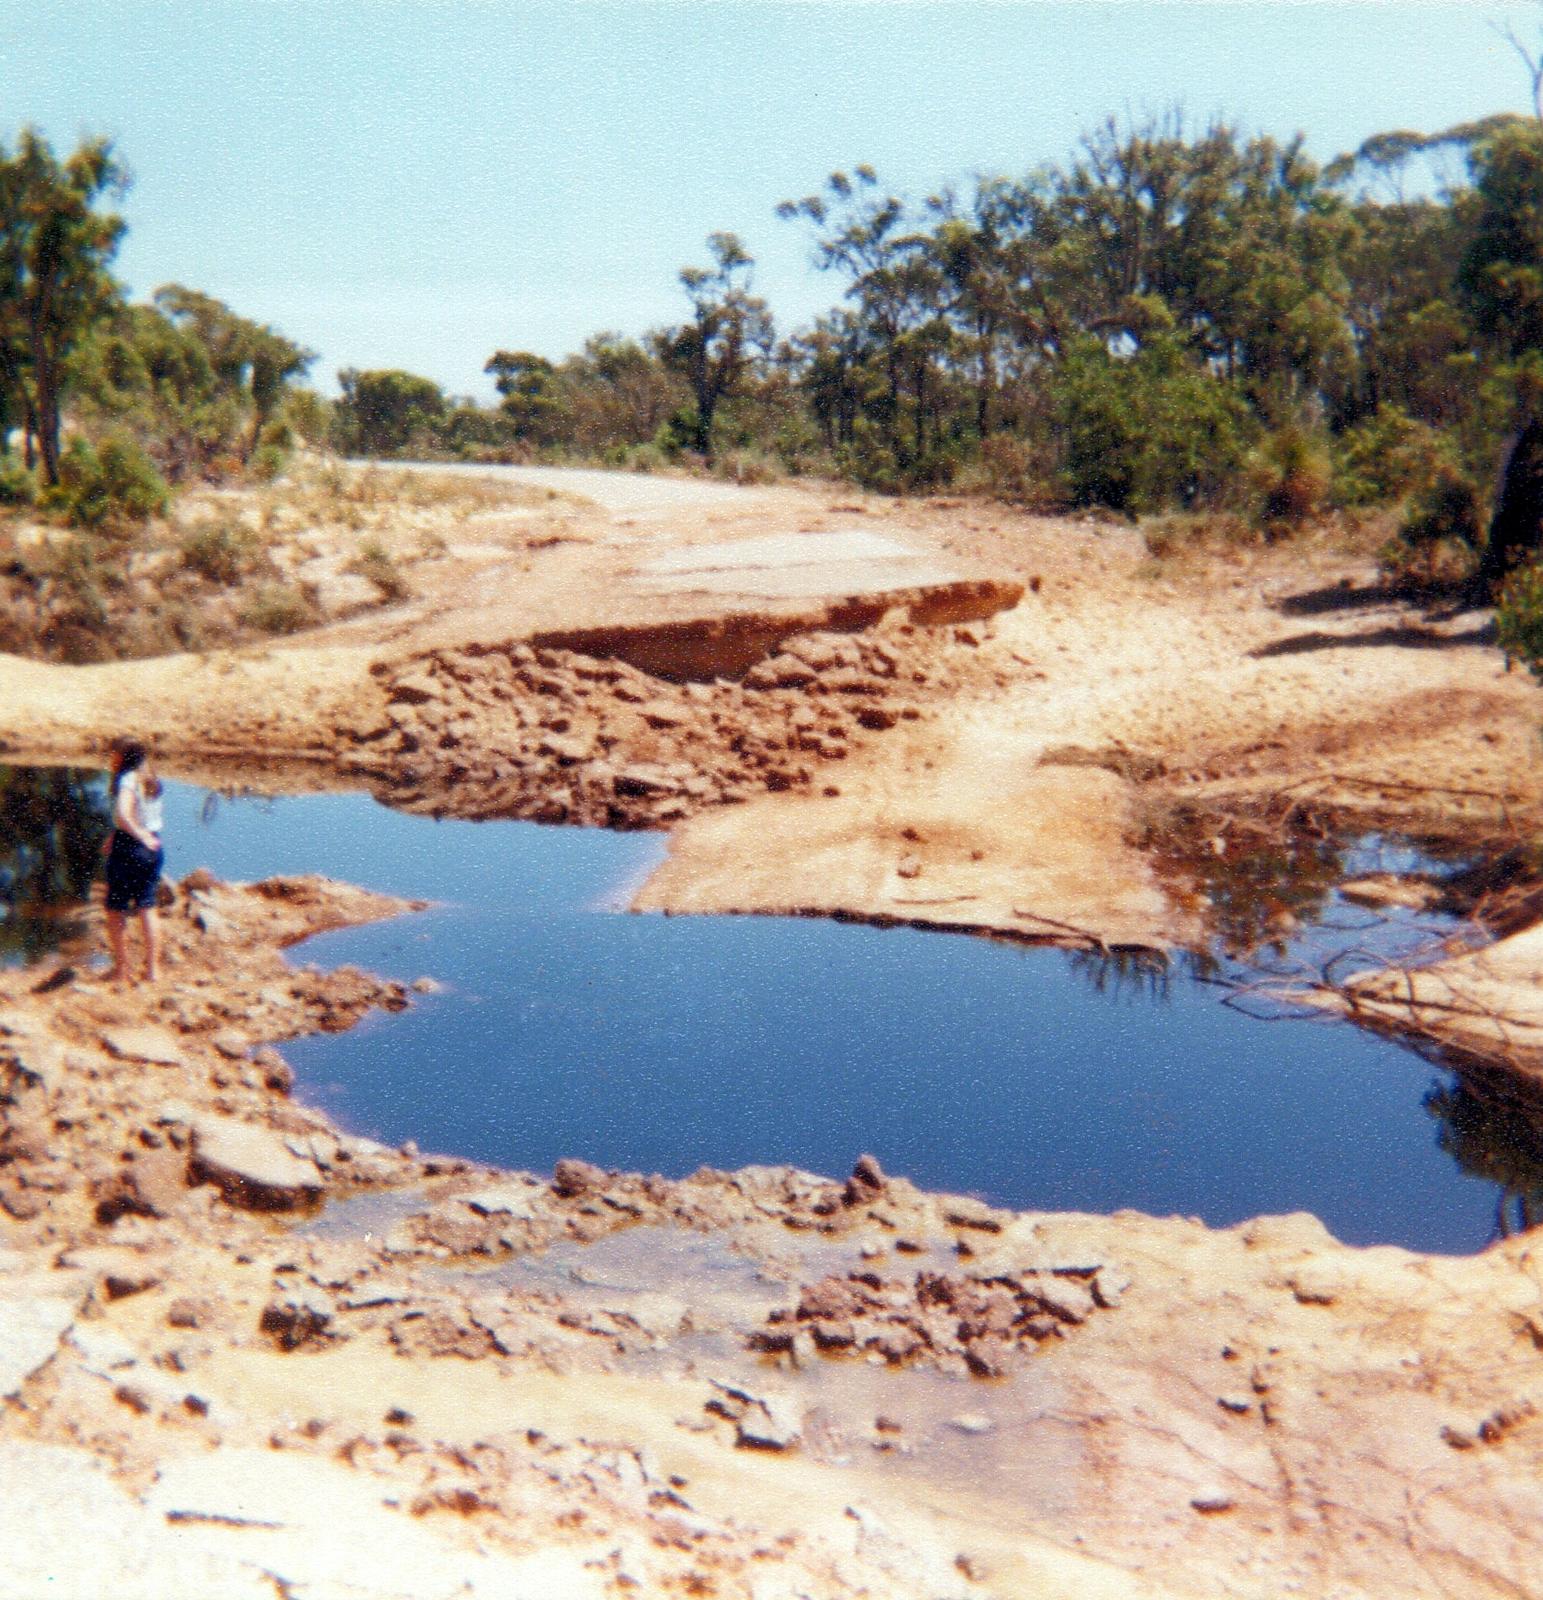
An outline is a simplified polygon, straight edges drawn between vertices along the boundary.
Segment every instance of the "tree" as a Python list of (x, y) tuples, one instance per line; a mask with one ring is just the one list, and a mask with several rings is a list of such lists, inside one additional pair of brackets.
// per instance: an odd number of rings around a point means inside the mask
[(531, 352), (499, 350), (486, 364), (484, 370), (495, 377), (495, 386), (502, 399), (502, 411), (508, 419), (516, 438), (540, 446), (556, 443), (564, 434), (567, 409), (554, 363)]
[(695, 400), (694, 447), (704, 455), (711, 455), (713, 422), (720, 402), (739, 392), (756, 359), (770, 351), (774, 328), (766, 301), (750, 293), (754, 262), (735, 233), (715, 232), (706, 241), (714, 262), (712, 268), (686, 267), (678, 276), (692, 306), (692, 320), (655, 337), (660, 359), (686, 379)]
[(119, 216), (97, 209), (103, 198), (122, 196), (129, 179), (107, 139), (89, 139), (62, 162), (35, 129), (25, 128), (11, 156), (0, 145), (0, 379), (26, 430), (29, 464), (35, 440), (47, 485), (57, 485), (59, 475), (61, 407), (70, 353), (117, 298), (118, 289), (107, 270), (126, 226)]
[(206, 349), (213, 369), (226, 390), (241, 395), (251, 410), (250, 424), (242, 452), (243, 460), (251, 458), (263, 430), (281, 402), (290, 379), (302, 376), (317, 357), (270, 327), (241, 317), (220, 301), (201, 292), (170, 283), (155, 291), (154, 304), (176, 326), (194, 334)]
[(446, 413), (447, 403), (442, 390), (430, 380), (398, 369), (363, 371), (344, 368), (338, 375), (342, 393), (335, 414), (343, 448), (371, 456), (389, 456), (406, 450), (416, 435), (436, 429)]

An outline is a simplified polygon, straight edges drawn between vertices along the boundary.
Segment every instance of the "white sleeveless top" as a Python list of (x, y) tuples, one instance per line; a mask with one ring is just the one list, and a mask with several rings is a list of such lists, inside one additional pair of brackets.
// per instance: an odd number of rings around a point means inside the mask
[(115, 823), (134, 822), (140, 828), (159, 837), (163, 830), (163, 805), (161, 795), (151, 796), (145, 793), (142, 770), (137, 768), (123, 775), (119, 783), (114, 813)]

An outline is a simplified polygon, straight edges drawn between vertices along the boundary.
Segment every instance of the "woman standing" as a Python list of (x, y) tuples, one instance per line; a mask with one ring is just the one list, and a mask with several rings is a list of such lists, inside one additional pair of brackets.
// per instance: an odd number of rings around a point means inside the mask
[(128, 976), (126, 917), (130, 912), (138, 916), (145, 946), (144, 979), (153, 983), (158, 977), (160, 945), (155, 898), (164, 861), (161, 833), (163, 824), (160, 780), (145, 767), (148, 753), (142, 742), (122, 738), (113, 742), (111, 791), (113, 830), (108, 841), (106, 863), (106, 926), (112, 961), (109, 981), (122, 981)]

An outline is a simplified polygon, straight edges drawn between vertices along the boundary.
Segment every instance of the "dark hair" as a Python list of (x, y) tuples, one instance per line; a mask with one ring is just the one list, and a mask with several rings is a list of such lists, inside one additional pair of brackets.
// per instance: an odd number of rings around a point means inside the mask
[[(115, 794), (123, 777), (144, 765), (148, 758), (148, 749), (142, 741), (120, 736), (112, 741), (110, 748), (117, 761), (117, 766), (112, 778), (111, 791)], [(154, 794), (159, 793), (159, 783), (152, 776), (150, 780), (154, 787), (147, 786), (147, 792)]]

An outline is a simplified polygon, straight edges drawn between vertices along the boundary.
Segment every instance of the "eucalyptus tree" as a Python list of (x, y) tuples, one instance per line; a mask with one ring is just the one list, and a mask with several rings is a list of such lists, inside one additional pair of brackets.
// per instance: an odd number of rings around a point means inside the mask
[(531, 352), (499, 350), (489, 360), (483, 369), (494, 377), (495, 387), (501, 398), (501, 407), (515, 438), (539, 447), (552, 444), (566, 438), (568, 407), (554, 364), (549, 360)]
[(242, 448), (243, 459), (249, 459), (265, 427), (277, 409), (291, 380), (304, 374), (317, 357), (267, 325), (242, 318), (217, 298), (171, 283), (155, 291), (154, 304), (173, 325), (189, 332), (202, 343), (221, 386), (229, 393), (240, 395), (250, 411), (250, 420)]
[(1481, 335), (1500, 353), (1513, 386), (1515, 430), (1475, 584), (1492, 593), (1509, 568), (1543, 550), (1543, 124), (1516, 122), (1475, 145), (1471, 158), (1477, 195), (1474, 228), (1458, 274), (1458, 285)]
[(430, 379), (397, 369), (362, 371), (350, 368), (339, 371), (338, 380), (342, 393), (335, 407), (334, 422), (340, 447), (369, 456), (382, 457), (400, 454), (437, 430), (447, 413), (448, 403), (442, 389)]
[(654, 336), (657, 353), (666, 366), (679, 373), (690, 387), (696, 407), (692, 427), (694, 447), (703, 454), (711, 454), (713, 423), (720, 403), (740, 392), (758, 361), (770, 354), (774, 336), (773, 318), (765, 301), (751, 293), (754, 262), (736, 234), (716, 231), (706, 241), (714, 264), (710, 267), (686, 267), (678, 275), (691, 306), (691, 320)]
[(48, 485), (59, 482), (61, 411), (71, 353), (120, 294), (108, 270), (125, 228), (124, 219), (101, 206), (125, 193), (129, 178), (108, 139), (88, 139), (62, 161), (36, 129), (23, 128), (11, 153), (0, 146), (0, 381), (10, 396), (9, 408), (21, 416), (30, 464), (34, 441)]

